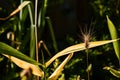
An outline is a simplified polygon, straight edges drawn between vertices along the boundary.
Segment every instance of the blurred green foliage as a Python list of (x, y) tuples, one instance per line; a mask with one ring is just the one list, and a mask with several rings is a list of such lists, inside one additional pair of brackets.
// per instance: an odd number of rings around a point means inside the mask
[[(31, 36), (30, 34), (31, 30), (35, 31), (31, 25), (31, 16), (34, 18), (34, 5), (34, 0), (28, 0), (31, 1), (31, 11), (32, 15), (31, 15), (30, 14), (30, 10), (29, 12), (28, 7), (23, 8), (20, 13), (18, 13), (7, 20), (5, 21), (0, 21), (0, 41), (8, 44), (15, 48), (19, 47), (19, 51), (29, 56), (33, 56), (35, 54), (30, 55), (36, 51), (31, 52), (32, 49), (35, 48), (35, 45), (33, 46), (31, 40), (31, 47), (33, 47), (33, 48), (30, 49), (30, 40)], [(42, 40), (46, 43), (49, 50), (51, 51), (52, 55), (58, 51), (65, 48), (66, 47), (74, 44), (81, 43), (81, 41), (77, 39), (76, 38), (76, 37), (69, 34), (68, 33), (66, 37), (67, 38), (62, 41), (58, 42), (55, 38), (57, 36), (61, 36), (51, 32), (52, 31), (54, 31), (54, 25), (51, 24), (56, 22), (54, 20), (49, 23), (46, 18), (49, 14), (47, 7), (49, 7), (57, 4), (62, 5), (68, 0), (48, 0), (47, 5), (46, 7), (43, 7), (44, 3), (45, 0), (42, 0), (38, 2), (38, 19), (37, 17), (38, 22), (37, 23), (38, 29), (37, 34), (38, 32), (38, 41)], [(119, 14), (120, 6), (120, 0), (90, 0), (90, 3), (93, 10), (92, 15), (93, 13), (93, 23), (95, 23), (94, 28), (94, 34), (93, 38), (95, 37), (94, 41), (101, 40), (111, 39), (111, 37), (107, 26), (107, 22), (106, 15), (108, 15), (115, 25), (115, 27), (119, 37), (120, 29), (120, 12)], [(119, 68), (120, 66), (116, 56), (112, 45), (111, 44), (107, 44), (107, 45), (92, 49), (89, 50), (89, 62), (93, 64), (92, 65), (91, 80), (117, 80), (117, 78), (109, 73), (108, 71), (103, 70), (103, 67), (108, 66)], [(70, 61), (65, 67), (59, 79), (72, 80), (76, 80), (76, 79), (79, 75), (81, 79), (86, 79), (86, 56), (84, 51), (80, 52), (76, 52), (79, 54), (75, 54), (73, 58)], [(3, 80), (16, 80), (20, 79), (19, 72), (22, 70), (19, 68), (13, 63), (2, 55), (0, 55), (0, 79)], [(7, 16), (18, 7), (21, 2), (17, 0), (1, 0), (0, 3), (0, 18), (5, 17)], [(12, 44), (12, 40), (7, 39), (6, 35), (10, 32), (13, 32), (15, 35), (15, 39), (13, 39), (17, 42), (21, 43), (20, 47), (17, 43)], [(46, 70), (46, 77), (48, 77), (54, 70), (53, 65), (52, 65), (47, 69)], [(48, 58), (49, 58), (47, 54), (44, 55), (46, 62)], [(45, 35), (47, 31), (49, 33), (50, 33), (52, 37), (52, 38), (48, 36), (50, 35)], [(58, 62), (59, 63), (63, 61), (62, 57)], [(42, 47), (43, 53), (47, 53), (46, 52)], [(52, 29), (53, 26), (53, 30), (49, 30), (50, 27)], [(40, 56), (40, 62), (42, 63), (41, 59), (42, 59)], [(32, 36), (34, 39), (34, 34)], [(75, 26), (78, 25), (77, 23)], [(76, 4), (77, 2), (77, 0), (76, 0)], [(59, 17), (58, 20), (59, 22)], [(74, 33), (75, 34), (78, 32)], [(41, 54), (41, 49), (40, 52)]]

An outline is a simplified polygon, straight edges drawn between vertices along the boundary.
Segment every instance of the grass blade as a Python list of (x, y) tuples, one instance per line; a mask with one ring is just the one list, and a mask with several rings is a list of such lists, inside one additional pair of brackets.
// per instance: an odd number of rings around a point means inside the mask
[(21, 68), (26, 69), (31, 69), (33, 74), (41, 77), (42, 76), (44, 75), (43, 71), (37, 66), (39, 65), (35, 65), (27, 62), (19, 59), (15, 57), (11, 56), (10, 56), (3, 54), (5, 56), (11, 60), (18, 66)]
[(0, 50), (1, 54), (6, 54), (12, 56), (13, 56), (20, 59), (28, 62), (34, 64), (39, 65), (43, 65), (39, 63), (29, 57), (25, 55), (19, 51), (8, 45), (2, 42), (0, 42)]
[(30, 57), (34, 59), (35, 59), (35, 53), (36, 41), (35, 36), (36, 38), (35, 33), (35, 27), (36, 27), (34, 23), (36, 23), (34, 21), (32, 9), (33, 9), (32, 6), (32, 2), (30, 7), (30, 5), (28, 5), (28, 8), (29, 14), (31, 26), (30, 27)]
[(55, 52), (58, 52), (57, 43), (55, 37), (53, 28), (52, 23), (50, 17), (46, 17), (48, 24), (51, 35), (52, 41), (53, 41), (53, 45)]
[[(107, 17), (106, 15), (107, 19), (108, 26), (110, 33), (112, 39), (117, 39), (118, 37), (117, 36), (117, 32), (115, 27), (111, 20), (110, 20), (108, 16)], [(113, 42), (114, 49), (117, 57), (120, 62), (120, 52), (119, 48), (120, 50), (119, 46), (119, 42), (117, 41), (115, 42)]]
[(30, 43), (30, 57), (34, 59), (35, 59), (35, 49), (36, 45), (35, 42), (36, 44), (35, 39), (36, 41), (35, 36), (35, 29), (34, 25), (31, 26), (31, 30)]
[(111, 74), (118, 78), (120, 78), (120, 71), (118, 71), (110, 67), (107, 67), (107, 66), (102, 69), (104, 69), (109, 70)]
[(67, 62), (72, 58), (73, 54), (74, 53), (69, 54), (68, 56), (60, 65), (54, 72), (48, 79), (49, 80), (57, 80), (57, 79), (62, 71)]
[(8, 16), (4, 18), (0, 18), (0, 20), (6, 20), (10, 18), (11, 17), (16, 14), (27, 5), (31, 2), (29, 1), (24, 1), (23, 3), (19, 5), (17, 9), (16, 9)]
[(38, 22), (39, 34), (38, 40), (41, 39), (41, 35), (42, 35), (45, 25), (45, 17), (47, 6), (47, 4), (48, 0), (43, 0), (42, 5), (42, 6), (39, 11), (38, 18)]
[[(56, 59), (61, 56), (66, 55), (70, 53), (71, 53), (84, 50), (86, 49), (85, 46), (85, 44), (83, 43), (79, 44), (77, 44), (69, 47), (59, 52), (54, 56), (47, 62), (45, 64), (47, 68), (55, 59)], [(118, 40), (120, 39), (115, 39), (113, 40), (109, 40), (101, 41), (89, 42), (89, 48), (91, 48), (103, 45), (113, 42), (117, 41)]]

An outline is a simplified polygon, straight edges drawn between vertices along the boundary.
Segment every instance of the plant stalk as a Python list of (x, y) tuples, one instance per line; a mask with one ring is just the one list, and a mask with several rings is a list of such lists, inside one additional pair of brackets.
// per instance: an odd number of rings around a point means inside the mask
[[(89, 61), (88, 58), (89, 60), (88, 55), (88, 49), (87, 47), (85, 51), (86, 53), (86, 59), (87, 69), (89, 65)], [(90, 74), (88, 69), (87, 74), (87, 79), (90, 80)]]
[[(37, 62), (39, 62), (38, 55), (38, 38), (37, 35), (38, 37), (37, 32), (37, 13), (38, 7), (37, 9), (38, 4), (38, 0), (35, 0), (35, 38), (36, 50), (36, 58)], [(39, 80), (39, 76), (38, 77), (37, 75), (36, 80)]]

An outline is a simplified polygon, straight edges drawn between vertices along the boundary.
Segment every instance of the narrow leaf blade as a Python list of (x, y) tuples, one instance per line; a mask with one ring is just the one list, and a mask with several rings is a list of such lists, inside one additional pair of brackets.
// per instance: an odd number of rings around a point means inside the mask
[(34, 64), (39, 65), (43, 65), (37, 62), (31, 58), (25, 55), (19, 51), (8, 45), (2, 42), (0, 42), (0, 50), (1, 54), (6, 54), (12, 56), (13, 56), (20, 59), (28, 62)]
[(35, 65), (27, 62), (19, 59), (15, 57), (11, 56), (10, 56), (3, 54), (5, 56), (11, 60), (18, 66), (21, 68), (26, 69), (31, 69), (33, 74), (41, 77), (42, 76), (44, 75), (43, 71), (37, 66), (39, 65)]
[(69, 54), (68, 56), (59, 66), (54, 72), (48, 79), (49, 80), (57, 80), (57, 79), (62, 71), (67, 62), (72, 58), (73, 54), (74, 53)]
[[(54, 56), (47, 62), (45, 64), (47, 68), (55, 59), (56, 59), (61, 56), (71, 53), (84, 50), (86, 49), (85, 46), (85, 44), (83, 43), (79, 44), (78, 44), (68, 47), (65, 49), (59, 52)], [(113, 40), (109, 40), (101, 41), (89, 42), (89, 48), (91, 48), (103, 45), (113, 42), (117, 41), (118, 40), (120, 39), (115, 39)]]
[(31, 2), (29, 1), (24, 1), (23, 3), (19, 5), (17, 9), (16, 9), (8, 16), (4, 18), (0, 18), (0, 20), (7, 20), (8, 19), (17, 13), (27, 5)]
[(107, 66), (102, 69), (104, 69), (109, 70), (111, 74), (118, 78), (120, 78), (120, 71), (114, 69), (110, 67), (107, 67)]
[[(115, 27), (111, 20), (110, 20), (108, 16), (107, 17), (106, 15), (107, 19), (108, 26), (110, 33), (112, 39), (117, 39), (118, 37), (117, 36), (117, 32)], [(115, 42), (113, 42), (114, 49), (117, 57), (120, 62), (120, 52), (119, 48), (120, 50), (119, 46), (119, 42), (117, 41)]]

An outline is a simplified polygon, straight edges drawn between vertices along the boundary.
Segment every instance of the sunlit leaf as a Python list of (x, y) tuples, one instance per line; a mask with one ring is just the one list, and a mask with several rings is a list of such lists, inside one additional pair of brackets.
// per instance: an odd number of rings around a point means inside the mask
[[(61, 56), (71, 53), (84, 50), (86, 49), (85, 46), (85, 44), (83, 43), (79, 44), (78, 44), (68, 47), (65, 49), (59, 52), (54, 56), (47, 62), (45, 64), (47, 68), (55, 59), (56, 59)], [(109, 40), (101, 41), (89, 42), (89, 48), (91, 48), (99, 46), (113, 42), (117, 41), (118, 40), (120, 39), (115, 39), (113, 40)]]
[(47, 79), (50, 80), (57, 80), (57, 79), (62, 71), (67, 62), (72, 58), (73, 54), (73, 53), (69, 54), (68, 56), (59, 66), (54, 72), (55, 73), (51, 73), (53, 74)]
[[(111, 20), (110, 20), (108, 16), (107, 17), (106, 15), (107, 19), (108, 26), (110, 33), (112, 39), (117, 39), (118, 37), (117, 36), (117, 32), (115, 27)], [(114, 49), (117, 57), (120, 62), (120, 52), (119, 48), (120, 50), (119, 46), (119, 42), (117, 41), (115, 42), (113, 42)]]
[(34, 64), (39, 65), (43, 65), (41, 64), (36, 62), (36, 61), (25, 55), (19, 51), (8, 45), (2, 42), (0, 42), (0, 51), (2, 55), (3, 53), (8, 55), (13, 56), (20, 59), (28, 62)]
[(24, 70), (29, 69), (31, 69), (33, 74), (41, 77), (41, 75), (42, 77), (44, 73), (43, 72), (38, 66), (39, 65), (35, 65), (27, 62), (19, 59), (12, 56), (10, 56), (3, 54), (5, 56), (11, 60), (18, 66), (21, 68), (26, 69)]
[(102, 69), (104, 69), (109, 70), (111, 74), (113, 74), (115, 77), (120, 78), (120, 71), (114, 69), (110, 67), (107, 67), (107, 66)]
[(23, 3), (19, 5), (17, 9), (16, 9), (8, 16), (4, 18), (0, 18), (0, 20), (7, 20), (8, 19), (17, 13), (27, 5), (31, 2), (29, 1), (24, 1)]
[(30, 1), (24, 1), (23, 3), (19, 5), (18, 9), (20, 10), (24, 8), (24, 7), (30, 3)]

